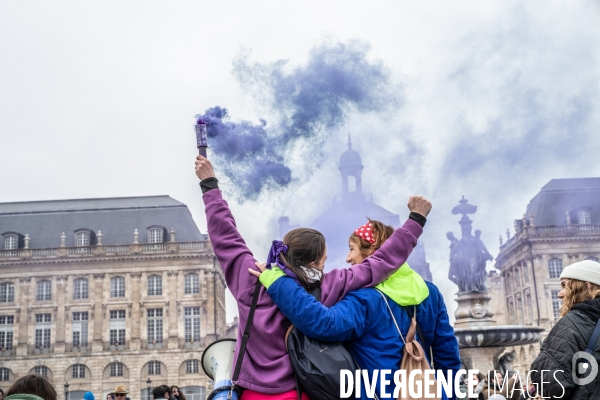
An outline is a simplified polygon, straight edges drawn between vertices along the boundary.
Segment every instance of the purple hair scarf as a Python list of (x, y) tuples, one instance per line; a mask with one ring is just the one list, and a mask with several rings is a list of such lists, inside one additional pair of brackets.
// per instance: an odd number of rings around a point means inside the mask
[(274, 240), (270, 249), (267, 259), (266, 264), (267, 264), (266, 268), (271, 269), (271, 264), (275, 263), (277, 266), (283, 270), (285, 274), (289, 276), (298, 281), (297, 277), (285, 264), (280, 258), (279, 256), (283, 251), (284, 255), (288, 250), (288, 246), (283, 243), (283, 242), (278, 240)]

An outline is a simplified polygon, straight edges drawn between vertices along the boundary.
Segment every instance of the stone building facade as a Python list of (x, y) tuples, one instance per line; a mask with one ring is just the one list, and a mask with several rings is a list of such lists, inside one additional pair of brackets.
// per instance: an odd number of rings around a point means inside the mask
[[(502, 299), (505, 318), (503, 322), (508, 325), (533, 325), (545, 328), (544, 338), (560, 317), (559, 312), (562, 301), (557, 297), (560, 290), (560, 274), (564, 266), (587, 259), (599, 260), (600, 256), (600, 178), (586, 178), (582, 179), (553, 179), (531, 200), (522, 219), (515, 220), (513, 237), (507, 230), (507, 242), (500, 238), (500, 251), (494, 267), (499, 271), (502, 282)], [(516, 357), (512, 367), (521, 371), (528, 371), (532, 361), (539, 352), (540, 344), (512, 347)]]
[(209, 241), (199, 231), (186, 206), (167, 196), (12, 203), (0, 203), (0, 366), (0, 387), (5, 390), (18, 378), (29, 373), (43, 374), (53, 383), (60, 397), (68, 386), (68, 400), (82, 399), (84, 391), (92, 391), (96, 397), (103, 399), (119, 384), (126, 385), (131, 399), (149, 399), (147, 389), (160, 384), (179, 385), (190, 400), (204, 400), (210, 390), (208, 378), (203, 371), (199, 359), (206, 344), (226, 335), (225, 302), (225, 282)]

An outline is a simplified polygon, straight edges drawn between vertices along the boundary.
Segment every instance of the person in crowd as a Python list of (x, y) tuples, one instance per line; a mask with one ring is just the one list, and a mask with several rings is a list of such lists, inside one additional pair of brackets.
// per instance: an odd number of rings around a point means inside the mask
[[(424, 336), (418, 338), (431, 365), (432, 360), (435, 369), (444, 373), (451, 369), (453, 378), (461, 366), (458, 343), (451, 325), (442, 295), (435, 285), (422, 279), (412, 280), (413, 286), (408, 288), (405, 275), (411, 271), (409, 265), (404, 265), (386, 280), (374, 287), (352, 291), (342, 300), (330, 308), (322, 303), (278, 269), (272, 269), (262, 273), (250, 270), (251, 275), (259, 276), (274, 302), (301, 332), (309, 337), (326, 342), (346, 342), (347, 347), (361, 369), (369, 371), (369, 376), (373, 376), (375, 370), (399, 371), (402, 359), (404, 344), (412, 319), (407, 312), (414, 314)], [(367, 224), (356, 229), (349, 239), (349, 251), (346, 261), (352, 265), (357, 265), (370, 257), (388, 241), (395, 229), (378, 221), (369, 220)], [(425, 299), (416, 306), (407, 304), (403, 297), (407, 292), (414, 293), (423, 290)], [(391, 376), (385, 392), (391, 396), (396, 388)], [(361, 392), (363, 400), (368, 398), (363, 386)], [(259, 269), (265, 271), (265, 264), (260, 264)], [(450, 399), (455, 393), (445, 393)], [(400, 327), (401, 337), (396, 326)], [(421, 288), (420, 282), (426, 284)]]
[(3, 389), (0, 388), (0, 400), (3, 400), (4, 398), (4, 393)]
[(170, 389), (167, 385), (162, 385), (155, 387), (152, 392), (153, 396), (153, 399), (157, 400), (161, 399), (165, 399), (170, 400), (171, 396)]
[[(322, 298), (325, 305), (332, 306), (350, 291), (380, 283), (405, 262), (422, 232), (422, 226), (431, 208), (431, 202), (420, 196), (414, 196), (409, 199), (410, 216), (402, 228), (397, 229), (384, 245), (371, 257), (360, 264), (347, 269), (333, 270), (327, 273), (322, 273), (327, 255), (325, 239), (319, 231), (305, 228), (295, 229), (285, 235), (283, 241), (274, 241), (270, 251), (270, 257), (278, 259), (283, 271), (308, 288), (320, 285)], [(280, 400), (297, 398), (295, 378), (284, 340), (285, 333), (291, 324), (272, 302), (265, 289), (261, 287), (251, 332), (237, 384), (245, 389), (240, 400), (255, 399), (265, 399)], [(236, 361), (241, 341), (241, 333), (245, 326), (257, 280), (248, 277), (247, 268), (255, 268), (256, 261), (237, 229), (234, 218), (219, 189), (212, 165), (205, 157), (198, 156), (195, 163), (196, 174), (200, 180), (207, 220), (208, 233), (214, 250), (224, 274), (227, 285), (237, 302), (240, 317), (236, 353)]]
[[(600, 263), (592, 260), (584, 260), (570, 265), (564, 268), (560, 276), (561, 282), (561, 290), (558, 295), (562, 302), (560, 313), (561, 317), (551, 330), (542, 344), (540, 352), (531, 365), (531, 381), (538, 385), (538, 392), (542, 398), (561, 398), (565, 400), (573, 400), (597, 398), (600, 391), (600, 378), (598, 377), (585, 384), (577, 384), (572, 375), (577, 373), (577, 378), (586, 378), (590, 372), (579, 371), (579, 364), (574, 372), (572, 366), (574, 355), (585, 350), (592, 337), (593, 332), (600, 319)], [(594, 358), (600, 364), (600, 340), (592, 345)], [(558, 372), (554, 373), (543, 372), (548, 370)]]
[(115, 392), (110, 393), (110, 395), (112, 395), (115, 400), (126, 400), (127, 398), (128, 391), (126, 389), (124, 385), (117, 385), (114, 391)]
[(171, 400), (186, 400), (186, 398), (184, 394), (179, 388), (178, 386), (171, 386), (171, 394), (172, 392)]
[(526, 392), (523, 392), (519, 398), (519, 400), (527, 400), (534, 399), (538, 398), (537, 388), (535, 384), (531, 381), (528, 388)]
[(488, 376), (491, 380), (491, 383), (486, 379), (479, 394), (479, 400), (486, 400), (495, 394), (499, 394), (508, 400), (518, 400), (523, 393), (519, 377), (515, 372), (505, 383), (504, 377), (500, 371), (493, 370), (488, 372)]
[(39, 397), (44, 400), (57, 400), (57, 394), (54, 388), (47, 379), (43, 376), (35, 374), (29, 374), (17, 379), (9, 389), (7, 390), (5, 399), (16, 400), (22, 399), (31, 400), (35, 400), (30, 397), (22, 396), (25, 395), (34, 395)]
[(93, 393), (89, 391), (88, 391), (84, 393), (84, 395), (83, 400), (95, 400)]
[(108, 395), (107, 393), (106, 400), (115, 400), (112, 394), (110, 392)]

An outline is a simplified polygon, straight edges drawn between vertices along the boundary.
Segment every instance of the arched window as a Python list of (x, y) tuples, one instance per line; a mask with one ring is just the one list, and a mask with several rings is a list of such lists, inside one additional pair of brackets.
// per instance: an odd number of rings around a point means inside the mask
[(555, 279), (555, 278), (559, 278), (561, 273), (563, 269), (562, 259), (554, 258), (548, 260), (548, 265), (549, 277)]
[(162, 277), (159, 275), (150, 275), (152, 276), (148, 276), (148, 296), (157, 296), (162, 295)]
[(152, 227), (148, 229), (148, 242), (151, 243), (162, 243), (163, 241), (163, 236), (164, 228), (160, 227)]
[(184, 277), (184, 294), (198, 294), (199, 292), (199, 278), (198, 274), (194, 273), (189, 273), (191, 274), (186, 274)]
[(14, 302), (14, 283), (12, 282), (5, 282), (1, 284), (0, 285), (0, 302)]
[(191, 360), (187, 360), (186, 363), (186, 374), (195, 374), (199, 373), (199, 362), (197, 359), (193, 359)]
[(86, 231), (80, 231), (76, 233), (76, 246), (89, 246), (90, 244), (90, 233)]
[(77, 300), (78, 299), (88, 299), (88, 279), (84, 278), (80, 278), (73, 280), (74, 284), (73, 289), (74, 287), (73, 299)]
[(591, 224), (591, 220), (590, 213), (588, 210), (579, 210), (577, 214), (579, 224), (587, 225)]
[(348, 184), (348, 192), (356, 192), (356, 178), (353, 176), (348, 176), (347, 180)]
[(84, 364), (74, 364), (72, 367), (72, 378), (77, 379), (85, 378), (85, 369), (86, 369)]
[(48, 377), (48, 373), (49, 371), (48, 367), (44, 366), (38, 366), (34, 367), (34, 374), (41, 375), (41, 376)]
[(122, 377), (123, 375), (123, 364), (119, 362), (114, 362), (110, 364), (110, 376), (113, 377)]
[(10, 370), (7, 368), (0, 368), (0, 381), (4, 381), (5, 382), (10, 380)]
[(161, 375), (161, 365), (160, 361), (150, 361), (148, 364), (148, 375)]
[(9, 234), (4, 236), (4, 250), (14, 250), (18, 248), (18, 236), (15, 234)]
[(533, 345), (530, 345), (529, 348), (529, 354), (530, 360), (534, 360), (535, 356), (535, 350)]
[(125, 297), (125, 278), (123, 277), (113, 277), (110, 281), (110, 297), (112, 298)]
[(39, 301), (50, 301), (52, 296), (51, 292), (52, 284), (51, 286), (51, 281), (47, 280), (37, 281), (37, 293), (36, 300)]

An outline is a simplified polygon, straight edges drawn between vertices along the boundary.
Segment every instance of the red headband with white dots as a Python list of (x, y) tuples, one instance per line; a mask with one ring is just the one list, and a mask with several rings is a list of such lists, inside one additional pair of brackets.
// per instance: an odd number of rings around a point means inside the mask
[(360, 237), (366, 241), (370, 243), (374, 243), (375, 241), (373, 234), (372, 228), (373, 226), (372, 222), (368, 222), (368, 223), (358, 228), (354, 231), (355, 234)]

